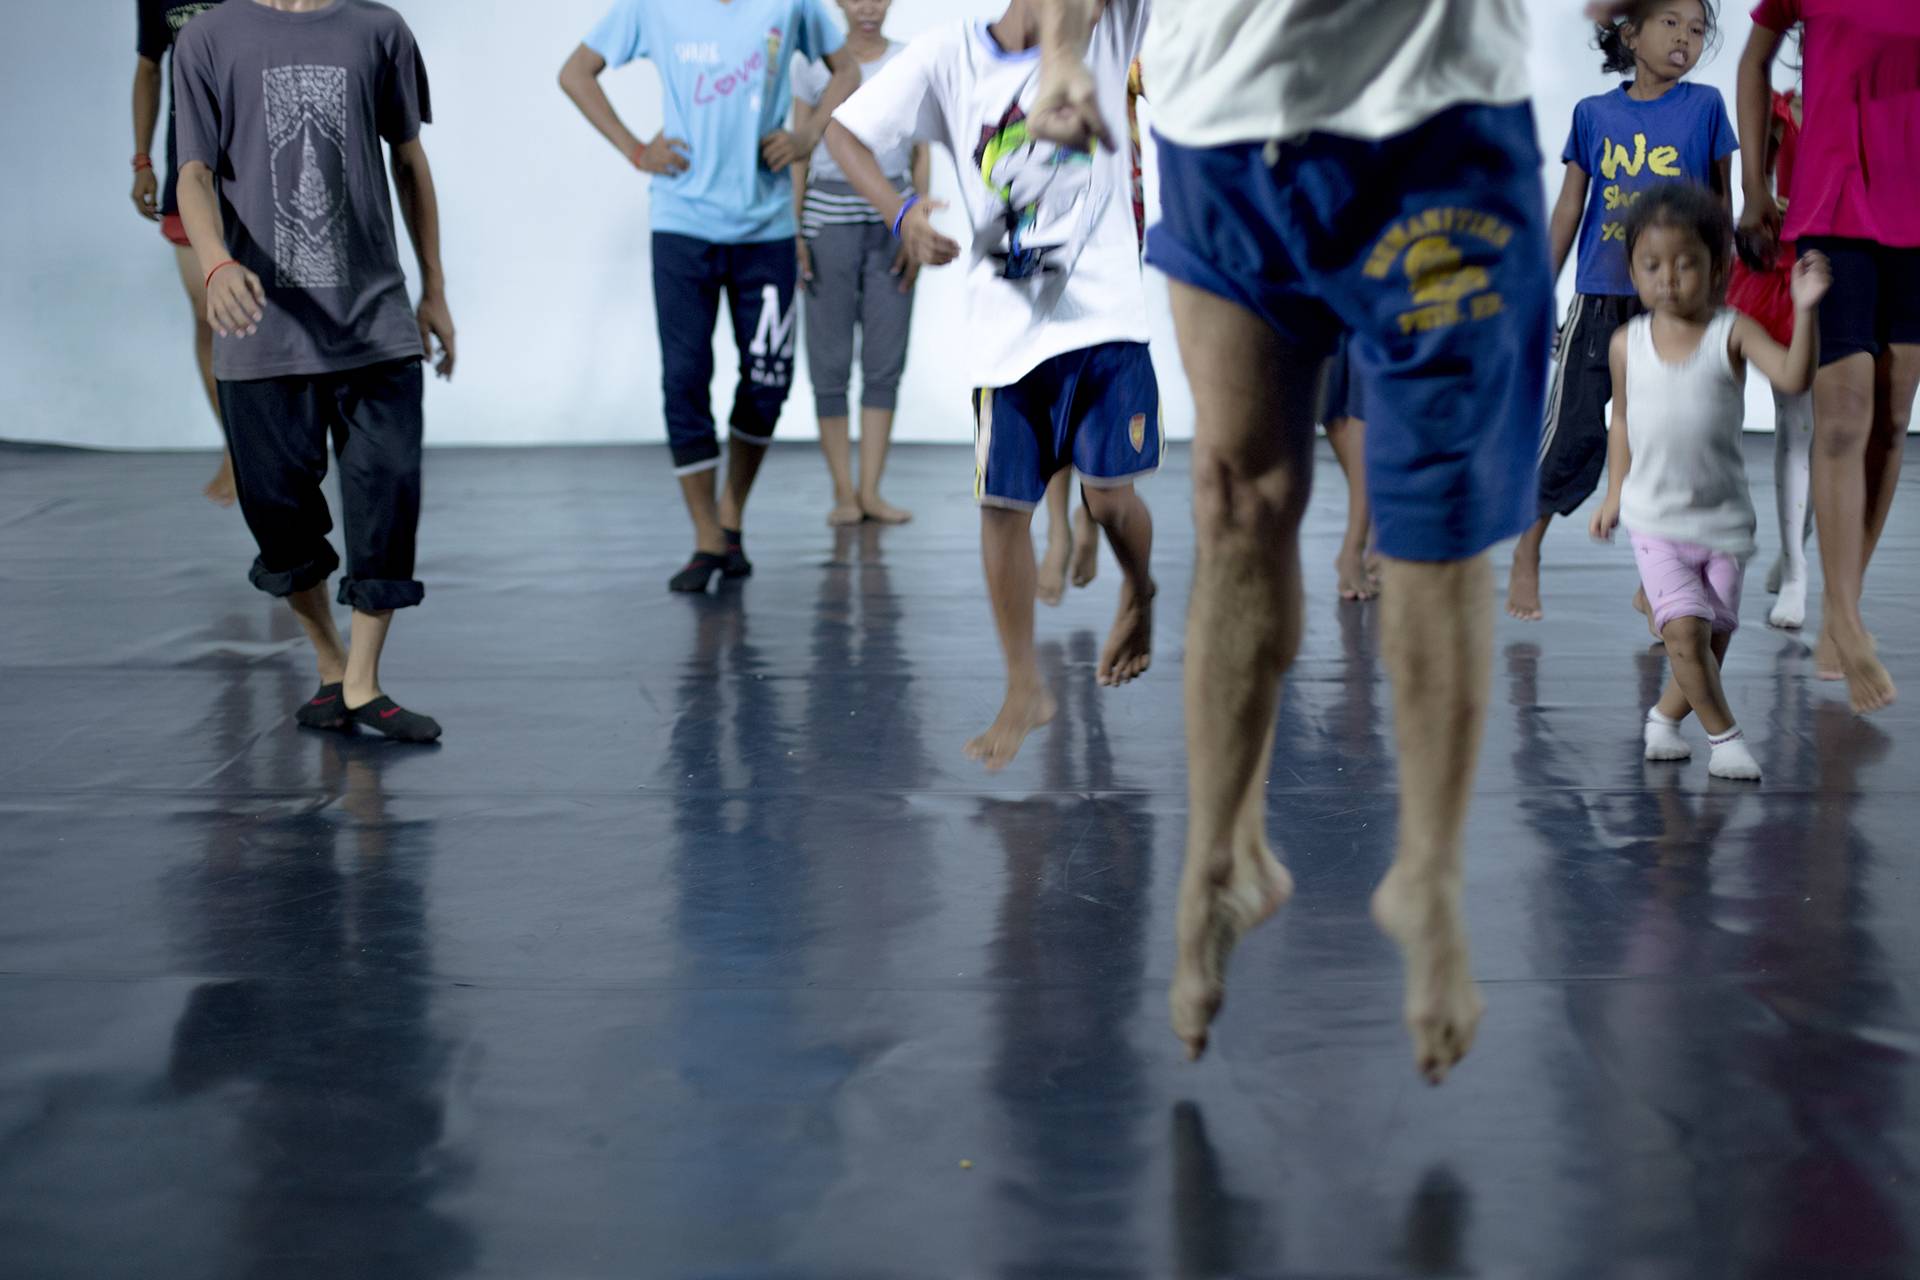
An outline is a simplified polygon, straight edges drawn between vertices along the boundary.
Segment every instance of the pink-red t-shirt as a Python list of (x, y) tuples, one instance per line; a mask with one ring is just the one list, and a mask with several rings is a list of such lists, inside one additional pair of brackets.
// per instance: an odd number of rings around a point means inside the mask
[(1804, 126), (1790, 186), (1783, 238), (1824, 235), (1867, 239), (1893, 247), (1920, 247), (1920, 0), (1761, 0), (1751, 13), (1755, 24), (1783, 33), (1798, 23), (1804, 26)]

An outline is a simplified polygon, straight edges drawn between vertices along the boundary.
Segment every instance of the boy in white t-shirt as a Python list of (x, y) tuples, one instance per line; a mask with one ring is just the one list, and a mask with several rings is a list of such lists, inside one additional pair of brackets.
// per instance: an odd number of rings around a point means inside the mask
[[(1154, 585), (1149, 573), (1152, 521), (1132, 482), (1158, 468), (1162, 450), (1159, 393), (1147, 346), (1148, 333), (1128, 153), (1107, 147), (1063, 148), (1034, 139), (1027, 126), (1039, 79), (1040, 4), (1014, 0), (998, 22), (958, 22), (921, 35), (837, 110), (826, 143), (849, 181), (881, 213), (916, 263), (938, 266), (962, 257), (963, 248), (933, 227), (931, 214), (946, 205), (898, 191), (873, 157), (908, 142), (939, 142), (954, 155), (969, 233), (965, 249), (976, 410), (976, 497), (982, 508), (983, 563), (1008, 669), (1006, 700), (991, 728), (968, 743), (968, 754), (996, 771), (1011, 761), (1029, 732), (1051, 720), (1055, 709), (1034, 657), (1035, 564), (1029, 525), (1053, 474), (1070, 466), (1079, 474), (1088, 511), (1105, 530), (1124, 575), (1118, 613), (1097, 670), (1102, 685), (1123, 685), (1149, 667)], [(1087, 57), (1101, 112), (1115, 136), (1124, 136), (1129, 71), (1147, 28), (1149, 0), (1108, 0), (1093, 27)]]

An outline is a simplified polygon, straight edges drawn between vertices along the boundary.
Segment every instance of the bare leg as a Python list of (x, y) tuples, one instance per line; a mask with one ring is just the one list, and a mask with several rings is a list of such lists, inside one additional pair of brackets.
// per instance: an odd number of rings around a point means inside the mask
[(982, 507), (982, 557), (991, 603), (1007, 669), (1007, 690), (1003, 705), (992, 726), (966, 744), (967, 756), (984, 764), (989, 772), (997, 772), (1011, 762), (1030, 732), (1052, 720), (1056, 706), (1040, 675), (1034, 651), (1035, 562), (1031, 543), (1031, 512)]
[(1149, 570), (1153, 531), (1151, 513), (1131, 484), (1111, 488), (1091, 487), (1083, 490), (1090, 519), (1106, 532), (1123, 575), (1115, 621), (1099, 661), (1096, 678), (1101, 685), (1117, 686), (1135, 679), (1150, 667), (1154, 598), (1157, 591)]
[[(1677, 659), (1670, 645), (1668, 651), (1672, 672), (1655, 707), (1666, 717), (1678, 723), (1694, 712), (1694, 706), (1677, 676)], [(1714, 662), (1714, 683), (1717, 689), (1719, 682), (1718, 676), (1730, 643), (1731, 633), (1713, 632), (1709, 643)], [(1670, 628), (1688, 620), (1682, 619), (1669, 624)], [(1722, 705), (1726, 705), (1722, 691)], [(1731, 721), (1730, 709), (1727, 720)], [(1708, 732), (1716, 732), (1709, 727)]]
[(1510, 573), (1507, 612), (1514, 618), (1527, 621), (1543, 620), (1544, 615), (1540, 594), (1541, 549), (1547, 529), (1552, 518), (1551, 514), (1543, 516), (1519, 538), (1515, 545)]
[(1170, 992), (1171, 1023), (1193, 1058), (1205, 1051), (1211, 1022), (1223, 1004), (1226, 965), (1237, 941), (1290, 897), (1293, 883), (1268, 846), (1265, 830), (1265, 788), (1281, 679), (1298, 650), (1302, 617), (1298, 532), (1311, 484), (1312, 425), (1308, 407), (1322, 361), (1285, 341), (1256, 316), (1222, 299), (1175, 281), (1171, 294), (1177, 332), (1197, 411), (1192, 455), (1196, 551), (1184, 673), (1189, 803), (1187, 846), (1176, 919), (1176, 965)]
[(697, 551), (725, 555), (726, 542), (719, 516), (715, 495), (717, 467), (706, 470), (682, 475), (678, 478), (684, 502), (694, 528)]
[(1365, 601), (1373, 598), (1376, 586), (1368, 566), (1367, 545), (1370, 528), (1370, 514), (1367, 495), (1364, 456), (1365, 423), (1357, 419), (1343, 418), (1327, 424), (1327, 438), (1346, 478), (1348, 490), (1348, 506), (1346, 530), (1334, 563), (1341, 600)]
[(1083, 588), (1091, 584), (1097, 576), (1100, 538), (1095, 519), (1083, 505), (1074, 509), (1072, 517), (1072, 552), (1070, 562), (1070, 579), (1074, 587)]
[[(176, 246), (176, 261), (183, 287), (193, 313), (196, 364), (211, 408), (218, 423), (220, 415), (216, 381), (213, 370), (213, 334), (206, 317), (205, 287), (196, 256), (191, 249)], [(219, 506), (231, 506), (238, 500), (230, 454), (223, 453), (222, 461), (213, 478), (203, 489), (203, 494)]]
[(314, 650), (319, 676), (323, 684), (342, 683), (347, 673), (348, 653), (335, 624), (326, 583), (322, 583), (287, 597), (287, 602), (306, 633)]
[(851, 470), (851, 448), (848, 417), (823, 417), (818, 418), (821, 449), (829, 470), (834, 492), (833, 505), (827, 517), (827, 523), (833, 527), (859, 523), (863, 517)]
[(1072, 475), (1070, 469), (1062, 469), (1050, 479), (1046, 492), (1046, 504), (1048, 519), (1046, 553), (1039, 566), (1036, 581), (1037, 599), (1050, 606), (1058, 606), (1065, 592), (1067, 569), (1072, 547), (1069, 510)]
[(1393, 686), (1400, 783), (1399, 833), (1394, 863), (1372, 897), (1375, 921), (1401, 948), (1406, 967), (1405, 1014), (1418, 1070), (1431, 1083), (1439, 1084), (1471, 1047), (1484, 1007), (1471, 975), (1462, 901), (1463, 873), (1462, 840), (1489, 698), (1492, 659), (1491, 560), (1485, 554), (1452, 564), (1386, 560), (1382, 610), (1382, 651)]
[(1774, 392), (1775, 411), (1774, 464), (1778, 529), (1782, 551), (1769, 574), (1768, 590), (1779, 597), (1769, 612), (1768, 625), (1784, 629), (1799, 629), (1805, 621), (1808, 570), (1805, 542), (1813, 527), (1811, 496), (1812, 403), (1810, 394), (1789, 396)]
[[(1721, 683), (1719, 657), (1725, 653), (1727, 637), (1713, 635), (1708, 620), (1697, 617), (1681, 617), (1669, 621), (1663, 630), (1671, 672), (1671, 684), (1677, 685), (1687, 707), (1696, 714), (1703, 729), (1714, 735), (1724, 734), (1733, 726), (1734, 720)], [(1664, 714), (1679, 718), (1670, 708), (1668, 697), (1664, 693), (1660, 705)]]
[(722, 529), (739, 530), (743, 528), (744, 510), (755, 479), (767, 452), (767, 446), (748, 442), (731, 435), (729, 441), (726, 483), (717, 507), (717, 518)]
[(879, 490), (889, 453), (895, 413), (891, 410), (863, 406), (861, 410), (860, 468), (858, 505), (867, 517), (885, 524), (902, 524), (912, 519), (912, 512), (891, 505), (881, 498)]
[(1825, 671), (1839, 670), (1846, 678), (1854, 711), (1867, 714), (1893, 702), (1896, 691), (1888, 672), (1878, 660), (1861, 616), (1860, 603), (1872, 515), (1866, 478), (1869, 441), (1874, 429), (1876, 373), (1872, 356), (1860, 354), (1845, 357), (1820, 369), (1814, 383), (1815, 439), (1812, 467), (1815, 508), (1824, 577), (1823, 632), (1816, 663)]
[(351, 643), (344, 680), (343, 700), (348, 709), (355, 709), (380, 697), (383, 693), (379, 679), (379, 663), (392, 618), (392, 610), (369, 613), (356, 609), (351, 615)]

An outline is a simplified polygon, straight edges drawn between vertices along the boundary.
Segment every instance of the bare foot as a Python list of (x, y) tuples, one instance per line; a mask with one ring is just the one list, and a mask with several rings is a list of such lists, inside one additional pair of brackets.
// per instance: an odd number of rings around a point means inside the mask
[(215, 475), (203, 488), (203, 495), (210, 501), (221, 507), (231, 507), (237, 500), (237, 493), (230, 456), (223, 456), (223, 460)]
[(1779, 629), (1798, 630), (1804, 625), (1806, 610), (1806, 578), (1802, 577), (1783, 579), (1776, 601), (1769, 612), (1768, 625)]
[(1084, 588), (1094, 581), (1097, 575), (1100, 532), (1087, 510), (1083, 507), (1075, 510), (1072, 520), (1071, 582), (1075, 588)]
[(1036, 597), (1041, 603), (1056, 607), (1061, 601), (1065, 590), (1070, 548), (1062, 540), (1050, 538), (1044, 555), (1037, 566)]
[(865, 514), (859, 502), (851, 499), (837, 503), (827, 514), (828, 526), (841, 527), (856, 525), (863, 521)]
[(1657, 640), (1664, 639), (1656, 623), (1644, 586), (1638, 588), (1632, 602), (1633, 608), (1645, 617), (1650, 634)]
[(1190, 1060), (1197, 1060), (1207, 1048), (1210, 1025), (1224, 1003), (1224, 977), (1229, 956), (1243, 935), (1273, 915), (1293, 895), (1293, 879), (1265, 846), (1258, 846), (1250, 856), (1236, 856), (1225, 881), (1218, 881), (1194, 863), (1182, 880), (1177, 915), (1176, 967), (1168, 998), (1175, 1035), (1185, 1042)]
[(897, 525), (909, 522), (913, 517), (911, 511), (893, 506), (877, 496), (868, 497), (863, 495), (858, 504), (866, 517), (882, 524)]
[(1346, 601), (1367, 601), (1372, 599), (1377, 589), (1377, 582), (1362, 553), (1354, 548), (1343, 546), (1334, 562), (1338, 583), (1339, 597)]
[(1858, 714), (1865, 715), (1885, 708), (1895, 702), (1897, 691), (1889, 673), (1877, 657), (1876, 646), (1871, 636), (1862, 634), (1856, 643), (1834, 635), (1834, 645), (1844, 677), (1847, 681), (1852, 709)]
[(1146, 672), (1150, 666), (1153, 611), (1153, 600), (1157, 590), (1150, 585), (1144, 596), (1137, 596), (1130, 581), (1123, 579), (1119, 604), (1112, 630), (1101, 655), (1097, 669), (1097, 683), (1115, 687), (1129, 682)]
[(1538, 559), (1528, 560), (1516, 553), (1510, 573), (1507, 613), (1511, 616), (1522, 621), (1540, 621), (1544, 618), (1539, 589), (1540, 565)]
[(1372, 912), (1377, 923), (1401, 948), (1406, 968), (1405, 1020), (1413, 1041), (1417, 1070), (1431, 1084), (1439, 1084), (1470, 1049), (1485, 1007), (1470, 974), (1467, 938), (1461, 916), (1458, 887), (1423, 883), (1395, 866), (1383, 880), (1372, 898)]
[(1815, 649), (1814, 662), (1817, 679), (1824, 681), (1839, 681), (1845, 679), (1838, 650), (1829, 627), (1823, 624)]
[(1055, 714), (1055, 701), (1042, 684), (1029, 689), (1009, 689), (998, 716), (988, 730), (968, 742), (965, 749), (968, 758), (982, 763), (989, 772), (997, 772), (1013, 761), (1029, 732), (1050, 722)]

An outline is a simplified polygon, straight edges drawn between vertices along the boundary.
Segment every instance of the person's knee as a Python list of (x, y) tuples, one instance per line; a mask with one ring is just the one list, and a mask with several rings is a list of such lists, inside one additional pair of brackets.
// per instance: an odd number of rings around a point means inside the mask
[(1123, 521), (1136, 500), (1132, 486), (1102, 487), (1082, 485), (1083, 500), (1092, 519), (1104, 527), (1115, 525)]
[(1284, 460), (1253, 455), (1243, 451), (1196, 447), (1193, 456), (1195, 524), (1203, 538), (1246, 536), (1260, 538), (1294, 535), (1304, 514), (1309, 484), (1304, 468), (1288, 465)]
[(1863, 450), (1871, 433), (1874, 415), (1874, 403), (1871, 383), (1850, 377), (1837, 377), (1816, 389), (1815, 440), (1819, 452), (1828, 457), (1850, 456)]
[(1681, 617), (1670, 621), (1661, 629), (1670, 662), (1685, 664), (1699, 664), (1710, 650), (1711, 630), (1708, 620), (1698, 617)]

